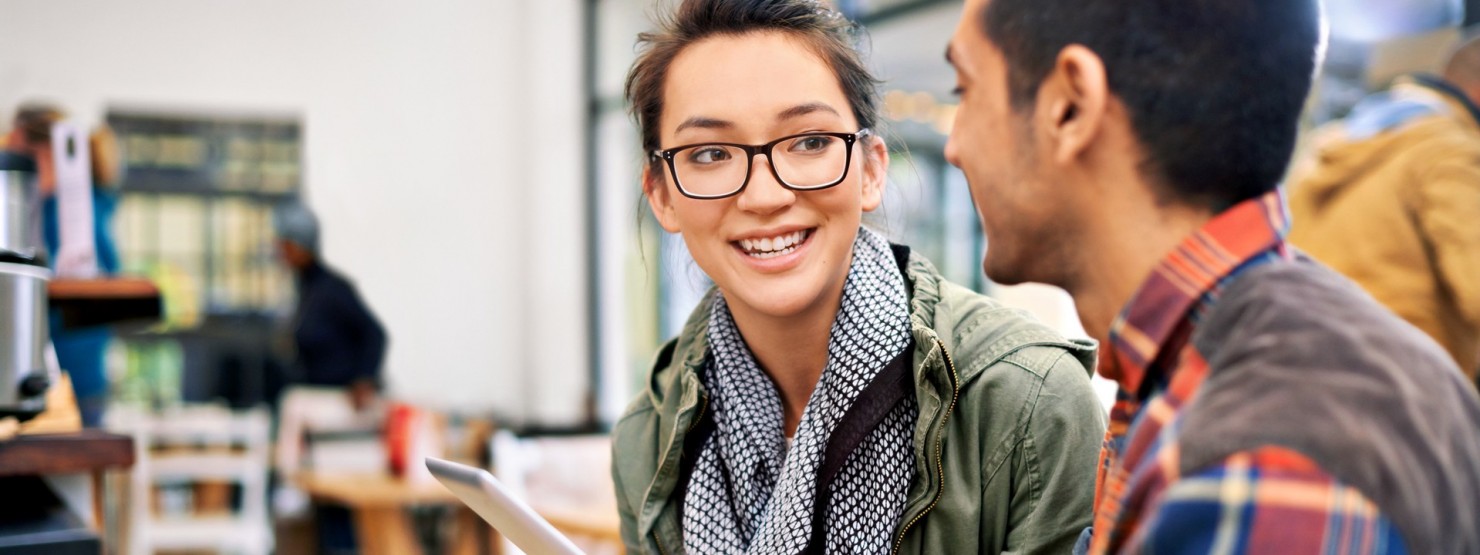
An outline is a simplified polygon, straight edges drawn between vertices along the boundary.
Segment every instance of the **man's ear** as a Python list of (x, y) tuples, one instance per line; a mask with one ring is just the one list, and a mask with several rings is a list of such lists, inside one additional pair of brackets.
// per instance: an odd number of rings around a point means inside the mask
[(874, 211), (882, 204), (883, 194), (887, 184), (888, 172), (890, 160), (887, 147), (883, 138), (877, 135), (862, 138), (861, 145), (863, 178), (862, 183), (862, 209), (866, 212)]
[(643, 170), (642, 177), (643, 191), (655, 218), (663, 229), (671, 233), (679, 233), (681, 229), (676, 218), (665, 179), (658, 173), (653, 172), (653, 165), (649, 164)]
[(1084, 154), (1102, 132), (1110, 93), (1104, 64), (1098, 55), (1088, 48), (1077, 44), (1068, 46), (1061, 50), (1052, 68), (1040, 87), (1037, 100), (1038, 129), (1047, 131), (1044, 136), (1049, 142), (1049, 151), (1058, 163), (1067, 163)]

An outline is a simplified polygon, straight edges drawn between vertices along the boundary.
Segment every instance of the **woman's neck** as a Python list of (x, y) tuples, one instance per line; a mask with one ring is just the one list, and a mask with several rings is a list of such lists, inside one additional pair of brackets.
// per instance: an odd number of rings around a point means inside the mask
[(799, 313), (780, 317), (758, 313), (732, 304), (731, 311), (737, 327), (759, 366), (770, 378), (776, 387), (782, 403), (784, 432), (787, 437), (793, 437), (799, 424), (806, 405), (819, 381), (827, 362), (831, 329), (841, 306), (842, 292), (841, 287), (835, 293), (819, 300)]

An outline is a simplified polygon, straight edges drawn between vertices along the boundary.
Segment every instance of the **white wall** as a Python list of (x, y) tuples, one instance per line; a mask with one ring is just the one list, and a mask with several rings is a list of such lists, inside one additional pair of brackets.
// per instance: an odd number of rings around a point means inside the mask
[(587, 372), (582, 117), (580, 0), (447, 0), (391, 3), (350, 0), (132, 0), (0, 0), (0, 110), (8, 114), (20, 100), (43, 98), (58, 101), (85, 123), (98, 122), (106, 105), (247, 113), (300, 114), (305, 124), (306, 196), (323, 221), (325, 258), (353, 278), (388, 328), (392, 342), (385, 370), (393, 395), (428, 404), (484, 410), (551, 423), (573, 422), (581, 414)]

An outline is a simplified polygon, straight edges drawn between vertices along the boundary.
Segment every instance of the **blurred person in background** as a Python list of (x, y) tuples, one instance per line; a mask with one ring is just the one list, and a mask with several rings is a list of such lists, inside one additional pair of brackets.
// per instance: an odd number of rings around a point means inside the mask
[(666, 231), (681, 234), (697, 266), (716, 284), (695, 309), (680, 335), (662, 347), (647, 383), (613, 430), (613, 471), (623, 540), (630, 553), (1064, 553), (1089, 522), (1093, 475), (1105, 414), (1089, 383), (1093, 345), (1069, 341), (1030, 317), (943, 279), (928, 260), (860, 225), (863, 215), (880, 207), (889, 159), (879, 125), (877, 85), (856, 48), (858, 28), (823, 3), (811, 0), (687, 0), (660, 20), (657, 31), (639, 36), (640, 53), (628, 76), (626, 90), (648, 157), (641, 179), (651, 210)]
[[(109, 388), (104, 358), (113, 333), (106, 327), (64, 328), (59, 314), (54, 311), (50, 318), (50, 334), (60, 365), (69, 375), (83, 425), (87, 427), (102, 427), (109, 394)], [(15, 114), (12, 129), (5, 141), (5, 148), (28, 155), (37, 161), (39, 189), (43, 199), (41, 221), (43, 239), (47, 248), (50, 264), (55, 268), (57, 251), (60, 247), (60, 220), (56, 193), (56, 172), (51, 141), (53, 125), (67, 118), (65, 112), (56, 106), (40, 103), (23, 105)], [(115, 138), (107, 128), (99, 128), (90, 135), (94, 246), (98, 269), (105, 276), (119, 271), (119, 256), (110, 223), (118, 205), (115, 190), (121, 174), (121, 161)]]
[[(304, 437), (308, 430), (378, 429), (385, 415), (378, 397), (387, 336), (380, 322), (360, 297), (352, 283), (324, 263), (320, 255), (320, 226), (317, 218), (306, 205), (292, 202), (278, 206), (273, 216), (277, 251), (295, 277), (297, 301), (278, 347), (280, 357), (288, 359), (288, 387), (279, 400), (276, 464), (280, 483), (273, 496), (274, 509), (280, 517), (297, 514), (309, 506), (306, 496), (290, 484), (292, 478), (300, 469)], [(320, 505), (313, 511), (320, 553), (354, 553), (358, 551), (350, 511), (340, 506)]]
[(1345, 278), (1300, 255), (1283, 239), (1288, 221), (1279, 185), (1295, 148), (1301, 112), (1310, 91), (1322, 36), (1318, 0), (966, 0), (962, 20), (947, 47), (960, 99), (945, 158), (963, 169), (988, 240), (983, 269), (996, 283), (1052, 283), (1071, 293), (1086, 331), (1103, 342), (1098, 372), (1120, 384), (1100, 464), (1094, 524), (1075, 551), (1097, 553), (1480, 553), (1480, 400), (1448, 355), (1419, 330), (1398, 318)]
[(307, 206), (294, 202), (279, 206), (273, 215), (277, 252), (294, 275), (297, 300), (279, 346), (280, 355), (292, 361), (288, 368), (288, 387), (281, 398), (278, 461), (280, 471), (290, 474), (298, 468), (302, 427), (317, 425), (333, 426), (375, 420), (382, 363), (387, 344), (384, 328), (348, 280), (324, 264), (319, 254), (320, 229), (317, 218)]
[(1374, 94), (1358, 104), (1347, 118), (1317, 132), (1312, 157), (1297, 167), (1290, 180), (1290, 205), (1294, 223), (1289, 240), (1312, 256), (1354, 280), (1381, 303), (1434, 338), (1454, 357), (1473, 384), (1480, 372), (1480, 40), (1468, 40), (1451, 55), (1441, 76), (1418, 75), (1399, 79), (1390, 89)]

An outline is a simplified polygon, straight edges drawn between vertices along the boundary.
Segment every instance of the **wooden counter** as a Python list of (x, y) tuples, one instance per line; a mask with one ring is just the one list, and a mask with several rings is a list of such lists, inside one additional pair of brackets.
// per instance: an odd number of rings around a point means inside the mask
[(163, 315), (161, 291), (151, 281), (134, 278), (108, 278), (91, 280), (55, 279), (47, 284), (48, 299), (50, 307), (60, 312), (64, 327), (74, 328), (104, 325), (132, 325), (151, 324), (160, 320)]
[(100, 548), (100, 535), (106, 535), (103, 500), (103, 476), (106, 471), (127, 469), (135, 463), (134, 440), (128, 436), (93, 430), (48, 434), (22, 434), (0, 442), (0, 491), (4, 491), (5, 505), (0, 508), (0, 553), (96, 553)]
[(82, 473), (112, 469), (123, 469), (133, 465), (135, 457), (133, 439), (129, 436), (93, 430), (84, 430), (79, 432), (60, 434), (25, 434), (0, 442), (0, 476), (45, 475)]

